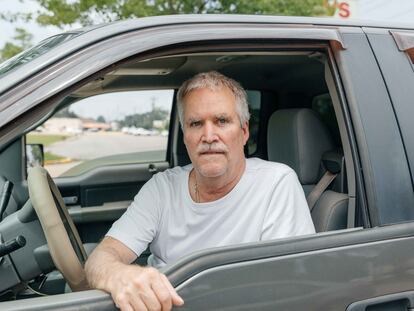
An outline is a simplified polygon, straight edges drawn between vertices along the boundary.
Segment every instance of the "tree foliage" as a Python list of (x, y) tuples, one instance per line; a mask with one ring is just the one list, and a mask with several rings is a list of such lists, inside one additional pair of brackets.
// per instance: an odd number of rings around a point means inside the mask
[(0, 60), (3, 61), (13, 56), (30, 47), (31, 45), (31, 41), (33, 36), (23, 28), (16, 28), (15, 30), (15, 34), (13, 38), (13, 42), (6, 42), (2, 49), (0, 49)]
[[(103, 22), (109, 22), (126, 19), (159, 15), (220, 13), (237, 14), (261, 14), (295, 16), (328, 16), (333, 15), (335, 8), (335, 0), (32, 0), (38, 2), (41, 8), (38, 12), (20, 13), (0, 12), (0, 19), (10, 22), (35, 20), (39, 24), (45, 26), (51, 25), (63, 28), (67, 26), (79, 25), (86, 26)], [(13, 42), (7, 42), (0, 51), (0, 59), (4, 60), (22, 51), (30, 46), (31, 35), (23, 29), (17, 28)], [(23, 2), (29, 0), (19, 0)]]
[(56, 118), (79, 118), (79, 116), (74, 112), (70, 110), (70, 107), (65, 107), (57, 112), (54, 116)]
[(133, 127), (131, 126), (140, 127), (146, 129), (153, 129), (153, 122), (156, 120), (161, 120), (163, 121), (167, 119), (169, 115), (169, 111), (163, 109), (154, 105), (153, 104), (152, 110), (148, 112), (137, 114), (128, 115), (124, 119), (119, 121), (120, 125), (124, 127)]
[(329, 6), (326, 0), (239, 0), (236, 1), (232, 0), (37, 0), (44, 10), (37, 17), (37, 22), (43, 25), (53, 25), (61, 27), (78, 23), (84, 26), (90, 25), (99, 22), (107, 22), (135, 17), (143, 17), (157, 15), (164, 15), (194, 13), (194, 14), (211, 13), (254, 14), (288, 15), (303, 16), (333, 15), (333, 7)]

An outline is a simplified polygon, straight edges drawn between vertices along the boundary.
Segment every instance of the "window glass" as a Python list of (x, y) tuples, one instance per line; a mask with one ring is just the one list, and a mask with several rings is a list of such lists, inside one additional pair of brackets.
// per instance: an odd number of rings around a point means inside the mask
[(42, 41), (37, 45), (29, 49), (22, 52), (10, 59), (0, 64), (0, 76), (5, 74), (13, 70), (18, 67), (31, 61), (44, 54), (53, 48), (64, 42), (69, 40), (81, 34), (81, 32), (71, 32), (54, 36), (46, 39)]
[[(83, 99), (62, 109), (40, 126), (26, 135), (26, 144), (43, 144), (44, 156), (44, 165), (52, 177), (77, 176), (99, 166), (134, 163), (165, 161), (167, 145), (170, 116), (174, 92), (173, 90), (153, 90), (149, 91), (140, 91), (104, 94)], [(26, 150), (31, 150), (33, 146), (28, 146)], [(28, 154), (28, 160), (32, 156)]]
[(261, 102), (261, 95), (260, 91), (250, 90), (246, 90), (248, 99), (250, 116), (249, 127), (249, 131), (250, 135), (247, 143), (248, 149), (248, 156), (253, 155), (257, 150), (257, 143), (259, 127), (259, 122)]
[(341, 141), (338, 123), (336, 118), (334, 109), (331, 98), (329, 94), (321, 94), (313, 98), (312, 104), (312, 108), (320, 117), (322, 121), (326, 125), (330, 132), (337, 146), (341, 146)]

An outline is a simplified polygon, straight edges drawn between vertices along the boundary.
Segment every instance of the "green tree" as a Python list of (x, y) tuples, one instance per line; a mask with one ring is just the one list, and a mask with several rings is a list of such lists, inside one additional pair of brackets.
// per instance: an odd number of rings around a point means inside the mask
[(101, 115), (97, 117), (96, 121), (102, 123), (106, 123), (106, 122), (105, 118)]
[[(261, 14), (295, 16), (329, 16), (334, 14), (336, 0), (227, 0), (33, 0), (38, 2), (41, 8), (38, 12), (26, 13), (20, 13), (0, 12), (0, 20), (5, 20), (9, 22), (36, 20), (41, 26), (53, 25), (61, 28), (79, 24), (86, 26), (102, 22), (108, 22), (125, 19), (158, 15), (187, 14), (185, 13), (201, 14), (208, 13)], [(31, 35), (22, 28), (16, 28), (16, 35), (13, 42), (7, 42), (0, 51), (0, 60), (4, 60), (30, 47)], [(23, 2), (28, 0), (19, 0)]]
[(32, 45), (31, 41), (32, 41), (33, 36), (23, 28), (16, 28), (15, 30), (15, 34), (13, 38), (13, 42), (6, 42), (2, 48), (0, 50), (0, 60), (3, 61), (15, 55), (28, 48)]
[(255, 14), (291, 15), (302, 16), (310, 16), (333, 15), (333, 6), (330, 6), (326, 0), (240, 0), (236, 1), (232, 0), (122, 0), (37, 0), (44, 11), (38, 14), (36, 20), (42, 25), (54, 25), (60, 27), (77, 23), (85, 26), (93, 24), (97, 22), (107, 22), (135, 17), (142, 17), (155, 15), (178, 14), (193, 13), (197, 14), (204, 13), (222, 13)]
[(54, 117), (57, 118), (79, 118), (79, 116), (74, 112), (70, 110), (70, 107), (66, 107), (60, 110), (56, 113), (55, 113)]
[(141, 127), (147, 129), (153, 129), (153, 121), (158, 120), (167, 120), (169, 115), (169, 111), (163, 109), (154, 105), (153, 105), (151, 111), (139, 114), (134, 114), (126, 116), (124, 119), (119, 121), (121, 126), (132, 127), (130, 126)]

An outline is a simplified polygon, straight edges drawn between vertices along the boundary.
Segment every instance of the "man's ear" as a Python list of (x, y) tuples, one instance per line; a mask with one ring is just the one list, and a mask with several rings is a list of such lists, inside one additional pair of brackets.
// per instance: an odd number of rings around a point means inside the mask
[(243, 140), (243, 144), (244, 146), (247, 142), (249, 138), (249, 122), (247, 121), (242, 125)]

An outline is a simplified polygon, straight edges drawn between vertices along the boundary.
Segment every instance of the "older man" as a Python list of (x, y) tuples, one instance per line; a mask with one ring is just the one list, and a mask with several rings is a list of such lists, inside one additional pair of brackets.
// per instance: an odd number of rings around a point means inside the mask
[[(184, 303), (163, 274), (154, 269), (176, 261), (179, 258), (197, 250), (213, 247), (314, 233), (314, 228), (302, 189), (293, 170), (283, 164), (273, 163), (257, 159), (245, 159), (243, 150), (249, 136), (248, 122), (249, 116), (246, 93), (237, 82), (216, 72), (200, 73), (184, 83), (178, 93), (178, 111), (184, 135), (184, 140), (192, 165), (177, 167), (155, 175), (140, 191), (127, 211), (112, 227), (105, 238), (91, 255), (86, 264), (86, 273), (91, 286), (110, 292), (116, 304), (123, 310), (170, 310), (173, 305), (180, 305)], [(150, 242), (151, 256), (149, 260), (150, 267), (130, 265), (147, 247)]]

